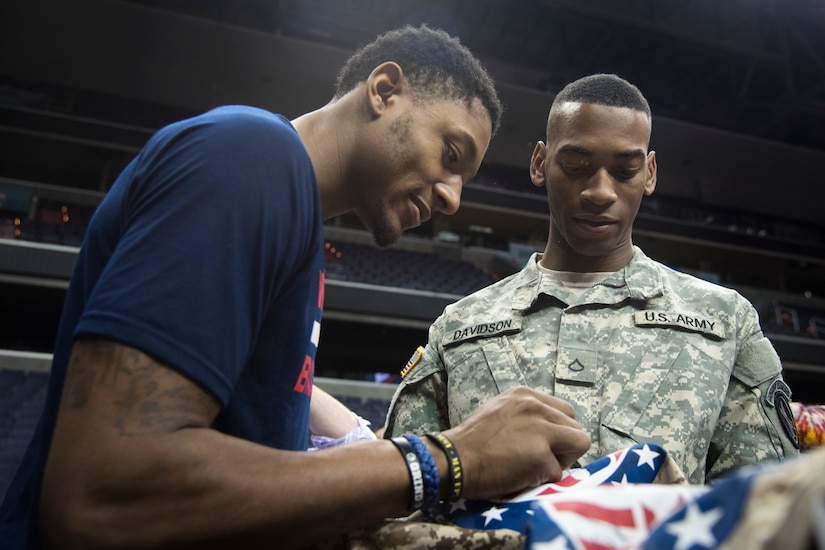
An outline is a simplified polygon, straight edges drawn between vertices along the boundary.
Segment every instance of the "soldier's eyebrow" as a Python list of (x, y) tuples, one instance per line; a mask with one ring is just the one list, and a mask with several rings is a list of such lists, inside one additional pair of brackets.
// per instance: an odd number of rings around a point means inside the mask
[(618, 158), (640, 158), (644, 159), (648, 156), (645, 150), (639, 149), (633, 149), (635, 150), (621, 151), (617, 152), (613, 155)]
[[(561, 146), (558, 150), (559, 153), (564, 153), (568, 152), (586, 156), (594, 156), (594, 152), (582, 146), (573, 144), (566, 144)], [(620, 151), (614, 152), (614, 157), (619, 158), (639, 158), (643, 159), (647, 157), (647, 152), (641, 149), (631, 149), (633, 150)]]
[(581, 146), (572, 144), (566, 144), (561, 146), (558, 150), (559, 153), (564, 153), (569, 152), (578, 154), (586, 156), (592, 156), (593, 152)]

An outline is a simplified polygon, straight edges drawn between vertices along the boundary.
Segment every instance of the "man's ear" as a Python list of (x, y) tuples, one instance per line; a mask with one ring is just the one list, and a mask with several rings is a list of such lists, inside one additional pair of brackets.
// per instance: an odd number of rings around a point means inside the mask
[(541, 141), (538, 141), (533, 151), (530, 163), (530, 176), (531, 180), (535, 186), (540, 187), (546, 185), (545, 166), (547, 151), (545, 143)]
[(647, 160), (648, 168), (648, 175), (647, 180), (645, 183), (645, 188), (644, 195), (648, 196), (652, 195), (655, 189), (657, 181), (657, 164), (655, 151), (649, 151)]
[(406, 82), (401, 68), (396, 62), (385, 62), (375, 68), (371, 73), (367, 80), (367, 91), (370, 109), (375, 116), (379, 116), (393, 101), (394, 96), (398, 95), (405, 92)]

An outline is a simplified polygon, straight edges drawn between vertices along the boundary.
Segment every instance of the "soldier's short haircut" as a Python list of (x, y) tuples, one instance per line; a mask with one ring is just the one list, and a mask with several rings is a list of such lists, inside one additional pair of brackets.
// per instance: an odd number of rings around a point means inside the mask
[(476, 57), (456, 38), (443, 31), (423, 25), (419, 27), (408, 26), (385, 33), (353, 54), (342, 68), (337, 78), (335, 98), (341, 97), (366, 80), (376, 67), (387, 61), (394, 61), (401, 67), (415, 101), (450, 99), (463, 101), (469, 108), (475, 98), (479, 99), (486, 110), (492, 123), (492, 130), (494, 135), (500, 125), (503, 108), (498, 96), (492, 79)]
[(588, 103), (614, 107), (622, 107), (644, 112), (650, 117), (651, 111), (647, 101), (639, 89), (633, 84), (614, 74), (605, 74), (601, 73), (587, 76), (579, 79), (565, 86), (555, 97), (551, 109), (561, 104), (569, 102)]

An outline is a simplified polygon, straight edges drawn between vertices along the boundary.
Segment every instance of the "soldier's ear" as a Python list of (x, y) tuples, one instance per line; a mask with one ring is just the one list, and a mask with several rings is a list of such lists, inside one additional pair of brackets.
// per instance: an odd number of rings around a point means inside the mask
[(542, 187), (546, 184), (545, 167), (547, 151), (547, 148), (543, 141), (538, 141), (532, 154), (529, 171), (531, 180), (534, 185), (538, 187)]
[(645, 188), (644, 195), (648, 196), (652, 195), (655, 190), (657, 179), (657, 168), (656, 155), (655, 151), (649, 151), (647, 158), (648, 175), (645, 184)]

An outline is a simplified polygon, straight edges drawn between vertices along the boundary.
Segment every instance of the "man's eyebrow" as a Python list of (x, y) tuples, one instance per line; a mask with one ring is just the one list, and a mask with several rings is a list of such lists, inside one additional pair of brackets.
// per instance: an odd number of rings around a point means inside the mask
[(581, 146), (570, 144), (565, 144), (558, 148), (558, 153), (563, 153), (570, 152), (582, 155), (588, 156), (592, 156), (593, 152)]
[(620, 158), (640, 158), (645, 159), (647, 156), (647, 152), (641, 149), (634, 149), (636, 150), (621, 151), (614, 154), (615, 157)]
[(478, 146), (475, 141), (471, 134), (465, 130), (459, 130), (459, 140), (463, 142), (466, 146), (470, 155), (474, 158), (478, 155)]
[[(475, 141), (471, 134), (465, 130), (458, 130), (458, 140), (462, 142), (466, 146), (469, 157), (475, 159), (478, 155), (478, 146)], [(471, 174), (466, 183), (470, 181), (475, 178), (478, 172), (476, 171), (475, 173)]]
[[(571, 144), (566, 144), (561, 146), (558, 150), (559, 153), (564, 153), (569, 152), (579, 154), (585, 156), (593, 156), (594, 153), (590, 150), (582, 146)], [(621, 151), (614, 153), (614, 157), (619, 158), (647, 158), (647, 152), (641, 149), (632, 149), (634, 150)]]

